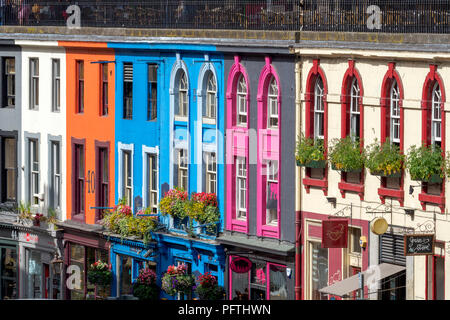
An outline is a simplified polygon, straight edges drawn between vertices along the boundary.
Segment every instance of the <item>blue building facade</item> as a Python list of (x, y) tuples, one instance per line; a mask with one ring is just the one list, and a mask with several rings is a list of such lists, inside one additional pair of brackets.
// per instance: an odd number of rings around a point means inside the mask
[[(116, 49), (116, 77), (115, 94), (116, 104), (115, 125), (116, 163), (116, 201), (126, 198), (135, 215), (141, 209), (150, 208), (153, 214), (159, 214), (158, 203), (168, 190), (177, 187), (183, 188), (189, 195), (193, 192), (216, 193), (220, 212), (219, 231), (223, 231), (223, 217), (225, 209), (224, 178), (224, 135), (225, 125), (223, 56), (216, 52), (215, 46), (182, 44), (109, 43), (108, 47)], [(152, 235), (156, 242), (155, 252), (150, 260), (132, 254), (123, 247), (127, 244), (112, 244), (111, 259), (116, 279), (112, 294), (118, 296), (129, 293), (126, 285), (122, 285), (123, 270), (127, 270), (126, 278), (134, 282), (138, 269), (144, 265), (135, 261), (148, 260), (158, 276), (158, 283), (168, 266), (184, 262), (193, 274), (197, 275), (209, 272), (217, 276), (220, 285), (224, 284), (225, 259), (223, 249), (215, 240), (215, 235), (203, 233), (204, 228), (194, 225), (194, 237), (186, 232), (185, 228), (168, 216), (158, 216), (165, 228)], [(128, 252), (132, 259), (124, 264)], [(120, 267), (132, 263), (132, 269)], [(134, 247), (129, 243), (128, 248)]]

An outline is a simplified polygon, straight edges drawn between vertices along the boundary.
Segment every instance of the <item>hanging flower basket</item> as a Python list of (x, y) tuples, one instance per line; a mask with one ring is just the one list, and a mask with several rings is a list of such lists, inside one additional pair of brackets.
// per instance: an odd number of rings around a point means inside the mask
[(225, 293), (224, 288), (218, 285), (216, 277), (212, 276), (210, 273), (206, 272), (205, 274), (198, 277), (197, 280), (198, 283), (195, 290), (200, 300), (220, 300), (224, 299)]
[(169, 295), (174, 296), (179, 293), (183, 294), (187, 294), (191, 292), (195, 285), (195, 279), (192, 275), (186, 274), (186, 267), (183, 263), (177, 267), (172, 265), (168, 267), (167, 271), (164, 275), (162, 279), (162, 290), (164, 291)]
[(139, 275), (136, 281), (133, 285), (133, 295), (140, 300), (158, 300), (160, 288), (156, 284), (156, 275), (154, 271), (150, 269), (146, 268), (147, 269), (140, 270)]
[(110, 269), (109, 265), (99, 260), (91, 265), (88, 271), (88, 281), (93, 284), (96, 285), (102, 286), (106, 286), (110, 285), (113, 279), (113, 275)]

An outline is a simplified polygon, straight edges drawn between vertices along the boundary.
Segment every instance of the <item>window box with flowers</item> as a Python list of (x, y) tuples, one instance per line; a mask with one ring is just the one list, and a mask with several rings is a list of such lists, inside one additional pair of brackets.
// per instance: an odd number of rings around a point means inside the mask
[(406, 166), (410, 174), (411, 180), (432, 183), (441, 183), (445, 175), (446, 162), (442, 154), (442, 149), (437, 146), (427, 146), (423, 145), (419, 147), (413, 145), (409, 150), (406, 161)]
[(188, 200), (188, 193), (180, 188), (176, 188), (168, 191), (160, 201), (159, 206), (160, 213), (164, 216), (168, 215), (173, 218), (173, 226), (177, 229), (182, 229), (184, 225), (188, 231), (193, 223), (189, 221), (189, 217), (186, 210), (186, 204)]
[(175, 295), (180, 294), (180, 298), (184, 300), (184, 295), (189, 295), (193, 289), (195, 285), (195, 279), (193, 275), (187, 273), (186, 265), (182, 264), (178, 266), (172, 265), (168, 267), (167, 272), (163, 275), (161, 289), (169, 295), (175, 297)]
[(405, 156), (401, 152), (399, 147), (395, 144), (393, 144), (387, 139), (382, 145), (377, 141), (370, 145), (366, 149), (366, 158), (365, 165), (369, 170), (371, 174), (376, 176), (396, 178), (400, 178), (404, 167)]
[[(106, 288), (110, 286), (113, 279), (113, 274), (111, 270), (111, 266), (104, 262), (99, 260), (90, 265), (88, 271), (87, 278), (90, 283), (95, 285), (95, 298), (105, 298), (107, 294), (105, 293), (107, 292)], [(101, 295), (96, 295), (98, 291)]]
[(336, 138), (331, 141), (330, 149), (328, 155), (329, 160), (331, 164), (333, 170), (336, 170), (346, 172), (361, 172), (364, 167), (365, 159), (365, 151), (360, 149), (360, 142), (357, 138), (353, 139), (351, 136), (347, 136), (347, 137), (339, 139)]
[(202, 193), (191, 193), (191, 199), (186, 204), (186, 208), (188, 216), (202, 226), (203, 233), (211, 235), (217, 235), (218, 229), (218, 225), (220, 214), (218, 207), (217, 198), (216, 194), (212, 193), (200, 192)]
[(133, 295), (140, 300), (159, 300), (159, 295), (160, 289), (156, 283), (156, 274), (152, 269), (146, 268), (139, 271), (139, 274), (136, 281), (133, 285)]
[(198, 296), (200, 300), (224, 300), (226, 293), (223, 287), (218, 285), (216, 277), (207, 272), (197, 278), (197, 283), (195, 291)]
[(301, 166), (309, 168), (325, 168), (327, 163), (326, 162), (324, 151), (324, 143), (323, 139), (306, 138), (302, 135), (299, 139), (297, 143), (296, 150), (296, 160), (297, 166)]

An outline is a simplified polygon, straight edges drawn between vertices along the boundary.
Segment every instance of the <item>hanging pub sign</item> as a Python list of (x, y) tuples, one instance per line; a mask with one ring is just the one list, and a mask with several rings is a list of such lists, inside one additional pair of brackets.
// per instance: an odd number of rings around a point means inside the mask
[(348, 228), (348, 220), (344, 219), (338, 220), (326, 220), (322, 222), (322, 248), (347, 248)]
[(230, 267), (233, 272), (238, 273), (244, 273), (248, 272), (251, 268), (252, 267), (252, 263), (249, 259), (242, 257), (233, 257), (230, 263)]
[(404, 236), (404, 256), (421, 255), (430, 255), (434, 254), (434, 234), (410, 234)]

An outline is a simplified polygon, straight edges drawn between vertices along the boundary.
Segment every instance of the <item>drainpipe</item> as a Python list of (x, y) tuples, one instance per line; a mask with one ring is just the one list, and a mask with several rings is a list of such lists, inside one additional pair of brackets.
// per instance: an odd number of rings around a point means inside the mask
[[(301, 217), (301, 190), (302, 172), (301, 167), (296, 166), (295, 175), (296, 201), (295, 206), (296, 210), (295, 221), (295, 229), (296, 227), (295, 236), (295, 300), (301, 300), (301, 228), (302, 224)], [(301, 96), (301, 60), (296, 58), (295, 69), (295, 88), (296, 96), (295, 100), (296, 120), (296, 131), (298, 137), (302, 131), (302, 127)]]

